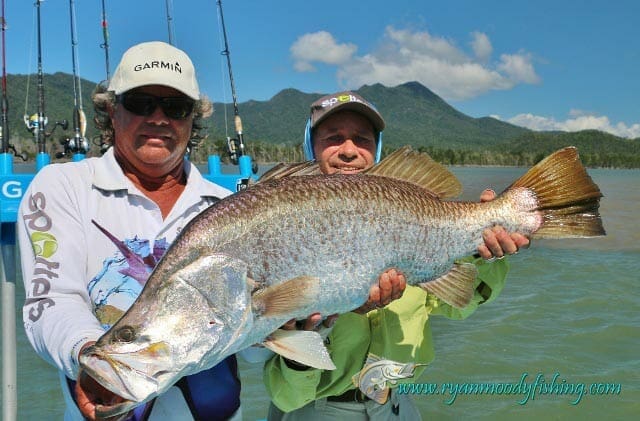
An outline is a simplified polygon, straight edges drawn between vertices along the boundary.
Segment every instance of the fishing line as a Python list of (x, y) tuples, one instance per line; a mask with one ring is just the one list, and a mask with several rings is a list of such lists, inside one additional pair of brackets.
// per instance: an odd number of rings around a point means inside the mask
[(30, 39), (29, 56), (29, 61), (27, 77), (26, 94), (25, 103), (25, 107), (24, 116), (28, 116), (28, 108), (30, 80), (32, 69), (33, 48), (33, 44), (34, 34), (36, 30), (36, 9), (34, 8), (32, 12), (32, 31)]
[[(224, 77), (220, 78), (223, 100), (222, 98), (222, 102), (224, 113), (225, 137), (228, 138), (230, 137), (228, 133), (229, 129), (228, 128), (227, 98), (226, 93), (226, 81)], [(226, 51), (223, 40), (222, 25), (220, 12), (217, 8), (218, 29), (219, 37), (219, 51), (221, 51), (221, 55), (224, 55)], [(227, 71), (223, 60), (220, 59), (221, 75), (225, 75)]]
[(177, 47), (177, 45), (174, 40), (175, 38), (175, 32), (173, 28), (173, 17), (172, 19), (173, 7), (172, 0), (165, 0), (167, 19), (168, 30), (169, 44), (170, 44)]
[(81, 86), (79, 78), (79, 70), (80, 68), (79, 57), (77, 53), (78, 44), (77, 37), (75, 6), (74, 0), (70, 0), (71, 37), (72, 51), (72, 62), (74, 82), (73, 86), (74, 92), (74, 105), (80, 109), (82, 109), (82, 97)]

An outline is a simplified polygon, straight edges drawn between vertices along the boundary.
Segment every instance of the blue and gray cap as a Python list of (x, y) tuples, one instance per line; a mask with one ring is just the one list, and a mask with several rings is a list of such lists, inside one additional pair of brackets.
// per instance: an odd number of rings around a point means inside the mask
[(310, 110), (310, 116), (307, 122), (303, 147), (306, 159), (311, 160), (315, 158), (314, 156), (312, 140), (312, 132), (315, 127), (331, 115), (339, 111), (352, 111), (362, 115), (370, 121), (374, 128), (378, 137), (376, 147), (376, 152), (375, 163), (379, 162), (381, 154), (382, 144), (382, 132), (385, 126), (385, 122), (381, 115), (372, 104), (356, 93), (350, 91), (346, 91), (325, 96), (312, 103)]

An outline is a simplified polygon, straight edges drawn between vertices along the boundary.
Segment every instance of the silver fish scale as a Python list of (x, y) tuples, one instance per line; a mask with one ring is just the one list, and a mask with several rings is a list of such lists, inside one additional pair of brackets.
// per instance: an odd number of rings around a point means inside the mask
[(408, 183), (375, 176), (301, 176), (263, 183), (240, 194), (228, 197), (199, 216), (184, 231), (172, 248), (165, 262), (174, 268), (180, 267), (179, 261), (192, 260), (195, 248), (204, 254), (218, 252), (243, 260), (249, 267), (248, 276), (265, 287), (301, 276), (319, 277), (322, 294), (312, 305), (300, 307), (298, 312), (280, 320), (306, 316), (317, 311), (326, 314), (349, 311), (366, 301), (369, 289), (383, 270), (394, 266), (403, 271), (412, 285), (430, 279), (449, 270), (453, 259), (471, 253), (481, 241), (481, 232), (486, 224), (486, 215), (478, 215), (480, 208), (475, 203), (443, 202), (431, 197), (426, 191)]

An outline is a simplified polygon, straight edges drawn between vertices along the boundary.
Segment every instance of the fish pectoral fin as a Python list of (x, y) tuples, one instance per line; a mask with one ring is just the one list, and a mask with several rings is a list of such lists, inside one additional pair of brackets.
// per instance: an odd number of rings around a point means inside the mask
[(390, 393), (390, 388), (386, 386), (382, 388), (370, 388), (366, 391), (362, 391), (365, 395), (379, 404), (382, 405), (386, 403), (389, 397)]
[(455, 263), (452, 269), (444, 275), (434, 280), (418, 284), (424, 289), (446, 303), (456, 308), (463, 308), (470, 303), (474, 293), (474, 285), (478, 272), (476, 266), (471, 263)]
[[(333, 370), (336, 368), (330, 357), (321, 337), (317, 332), (300, 330), (286, 330), (278, 329), (269, 336), (263, 343), (264, 346), (276, 353), (286, 358), (307, 366), (327, 370)], [(310, 350), (315, 350), (311, 354)]]
[(267, 316), (280, 316), (294, 311), (302, 307), (312, 304), (317, 301), (320, 291), (320, 281), (318, 277), (304, 276), (300, 276), (255, 292), (252, 296), (253, 305), (253, 309), (256, 314)]

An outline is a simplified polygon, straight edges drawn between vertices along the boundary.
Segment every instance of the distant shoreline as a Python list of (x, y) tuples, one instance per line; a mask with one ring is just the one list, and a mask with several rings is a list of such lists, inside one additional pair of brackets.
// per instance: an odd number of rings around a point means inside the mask
[[(455, 168), (530, 168), (530, 166), (506, 165), (501, 165), (491, 164), (487, 165), (475, 164), (445, 164), (446, 167)], [(24, 162), (15, 160), (13, 164), (14, 168), (19, 170), (14, 173), (27, 173), (35, 171), (35, 161), (30, 161)], [(608, 167), (591, 167), (587, 166), (586, 169), (601, 169), (624, 170), (640, 170), (640, 168)], [(283, 162), (257, 162), (259, 169), (266, 168), (270, 168)], [(202, 162), (195, 162), (193, 163), (201, 169), (206, 167), (209, 164), (206, 161)], [(55, 160), (50, 163), (53, 164), (71, 162), (71, 160)], [(235, 166), (231, 164), (222, 164), (225, 169), (235, 168)]]

